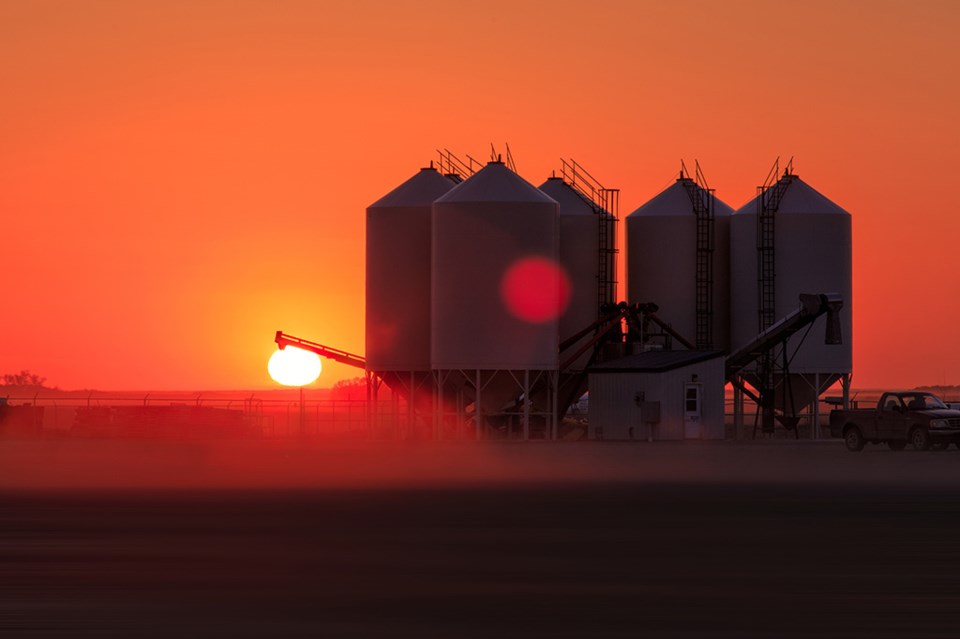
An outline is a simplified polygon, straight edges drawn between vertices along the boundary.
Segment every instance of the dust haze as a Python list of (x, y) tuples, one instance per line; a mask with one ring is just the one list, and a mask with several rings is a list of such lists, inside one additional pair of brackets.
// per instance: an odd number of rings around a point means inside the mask
[(619, 483), (634, 484), (790, 484), (831, 487), (901, 484), (915, 485), (952, 483), (958, 472), (957, 451), (896, 453), (878, 445), (858, 454), (848, 453), (838, 441), (657, 443), (553, 442), (529, 443), (493, 442), (340, 442), (272, 440), (195, 441), (42, 439), (0, 441), (0, 490), (191, 489), (417, 489)]

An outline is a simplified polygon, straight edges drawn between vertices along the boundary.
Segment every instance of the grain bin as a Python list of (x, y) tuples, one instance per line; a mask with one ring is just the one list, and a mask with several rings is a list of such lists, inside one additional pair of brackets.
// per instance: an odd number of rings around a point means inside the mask
[[(729, 330), (728, 315), (730, 282), (729, 259), (729, 223), (734, 210), (692, 179), (681, 174), (680, 179), (626, 217), (628, 300), (634, 303), (655, 302), (659, 307), (658, 315), (689, 341), (704, 349), (729, 350)], [(703, 211), (703, 215), (712, 215), (713, 232), (700, 240), (700, 250), (707, 250), (710, 270), (702, 272), (698, 281), (698, 218), (695, 201), (712, 210)], [(700, 301), (700, 324), (698, 328), (698, 294), (708, 296)]]
[[(557, 368), (561, 282), (551, 278), (535, 281), (520, 280), (515, 299), (507, 289), (511, 276), (528, 264), (559, 266), (559, 228), (557, 203), (499, 162), (492, 162), (434, 202), (432, 213), (432, 288), (431, 313), (432, 339), (432, 368), (436, 370), (469, 369), (553, 369)], [(548, 307), (550, 298), (557, 300), (554, 313)], [(524, 306), (525, 296), (532, 296), (532, 307)], [(524, 288), (525, 283), (547, 291)], [(535, 276), (542, 271), (534, 268), (529, 272)]]
[[(559, 262), (570, 281), (570, 301), (559, 322), (559, 336), (561, 340), (566, 340), (597, 320), (600, 309), (599, 271), (600, 249), (599, 245), (600, 215), (611, 215), (606, 212), (600, 213), (595, 205), (588, 200), (560, 177), (551, 177), (538, 188), (559, 203)], [(587, 351), (570, 367), (574, 370), (582, 370), (591, 354)], [(575, 352), (578, 345), (572, 345), (570, 351)], [(591, 336), (587, 335), (580, 342), (588, 341)]]
[(367, 208), (366, 249), (366, 356), (368, 368), (375, 371), (429, 371), (431, 366), (430, 351), (431, 203), (455, 186), (454, 182), (431, 167), (423, 169)]
[(565, 309), (569, 285), (559, 265), (559, 204), (498, 161), (492, 162), (434, 202), (432, 213), (432, 240), (431, 355), (432, 367), (441, 380), (441, 393), (449, 394), (448, 380), (467, 403), (479, 399), (480, 409), (486, 413), (502, 412), (523, 393), (524, 380), (530, 378), (529, 371), (556, 371), (558, 364), (559, 317)]
[[(840, 315), (843, 344), (825, 345), (826, 319), (819, 319), (808, 332), (793, 336), (787, 343), (790, 377), (790, 385), (781, 385), (776, 396), (777, 409), (789, 409), (789, 392), (793, 394), (794, 407), (798, 410), (811, 404), (821, 392), (852, 370), (852, 250), (851, 219), (849, 213), (820, 193), (797, 176), (787, 172), (774, 185), (783, 192), (773, 216), (773, 315), (778, 319), (795, 310), (801, 293), (836, 293), (842, 296), (844, 305)], [(758, 197), (741, 207), (731, 218), (731, 335), (733, 348), (740, 348), (760, 332), (760, 277), (758, 267)]]

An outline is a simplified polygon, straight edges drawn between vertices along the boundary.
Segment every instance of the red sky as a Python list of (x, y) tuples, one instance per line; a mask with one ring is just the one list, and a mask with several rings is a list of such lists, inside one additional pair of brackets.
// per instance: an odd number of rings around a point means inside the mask
[[(527, 2), (213, 2), (41, 1), (0, 3), (0, 215), (2, 230), (3, 311), (0, 315), (0, 373), (30, 368), (64, 389), (219, 389), (270, 387), (266, 365), (277, 329), (361, 354), (364, 348), (364, 208), (433, 159), (438, 146), (484, 158), (491, 143), (510, 142), (520, 174), (537, 185), (566, 157), (573, 157), (609, 186), (621, 188), (621, 215), (627, 214), (671, 182), (681, 159), (699, 159), (720, 199), (737, 208), (751, 198), (776, 156), (793, 157), (800, 177), (852, 213), (854, 236), (854, 384), (863, 388), (960, 381), (958, 246), (960, 219), (954, 173), (960, 165), (960, 85), (956, 80), (960, 2)], [(358, 372), (327, 362), (320, 386)]]

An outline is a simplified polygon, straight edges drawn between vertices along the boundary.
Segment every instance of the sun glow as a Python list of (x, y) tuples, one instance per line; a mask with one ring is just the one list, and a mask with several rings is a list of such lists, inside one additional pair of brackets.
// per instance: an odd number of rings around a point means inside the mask
[(322, 369), (321, 359), (317, 354), (292, 346), (288, 346), (283, 349), (275, 351), (268, 362), (268, 372), (275, 381), (285, 386), (303, 386), (309, 384), (318, 378)]

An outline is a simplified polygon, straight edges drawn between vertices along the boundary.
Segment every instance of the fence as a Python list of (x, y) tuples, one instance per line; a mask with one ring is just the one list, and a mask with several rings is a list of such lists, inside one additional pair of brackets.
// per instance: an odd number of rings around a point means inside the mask
[[(429, 416), (412, 413), (401, 397), (390, 397), (369, 403), (364, 399), (310, 398), (276, 397), (271, 394), (210, 392), (202, 393), (51, 394), (47, 393), (0, 397), (0, 437), (131, 437), (154, 438), (292, 438), (390, 439), (429, 438), (433, 432)], [(732, 394), (728, 392), (725, 405), (726, 439), (749, 439), (762, 436), (756, 424), (755, 405), (745, 401), (742, 427), (738, 433), (734, 427)], [(772, 437), (812, 439), (813, 412), (810, 408), (802, 416), (796, 432), (778, 426)], [(820, 398), (820, 438), (829, 437), (829, 412), (836, 406), (825, 399), (828, 395)], [(883, 391), (862, 390), (851, 392), (851, 400), (863, 407), (874, 405)], [(582, 425), (588, 413), (587, 401), (581, 401), (577, 406), (579, 414), (567, 416), (567, 422), (576, 421)], [(960, 387), (939, 393), (944, 401), (960, 402)]]
[(263, 397), (253, 394), (202, 393), (57, 395), (39, 393), (32, 395), (0, 397), (0, 436), (67, 437), (218, 438), (324, 438), (389, 438), (400, 436), (397, 411), (405, 409), (400, 402), (385, 400), (369, 403), (364, 399), (306, 398), (302, 399)]

